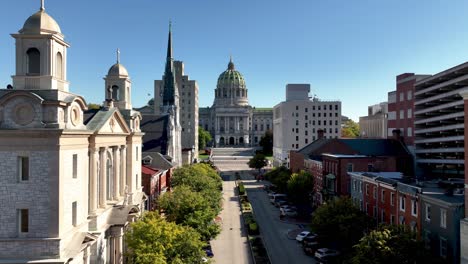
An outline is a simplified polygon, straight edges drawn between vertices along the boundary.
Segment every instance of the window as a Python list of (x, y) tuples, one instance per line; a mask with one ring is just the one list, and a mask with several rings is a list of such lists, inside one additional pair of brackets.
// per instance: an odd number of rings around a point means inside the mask
[(362, 191), (363, 187), (362, 189), (363, 184), (361, 181), (359, 184), (359, 192), (362, 193)]
[(136, 148), (136, 161), (140, 160), (139, 159), (139, 155), (138, 150), (139, 152), (138, 147), (137, 145)]
[(308, 134), (308, 130), (305, 130), (305, 136), (309, 135)]
[(295, 130), (296, 133), (299, 133), (299, 129), (297, 127)]
[(373, 206), (373, 217), (376, 218), (377, 218), (377, 207), (375, 206)]
[(405, 211), (405, 198), (404, 196), (400, 196), (400, 209), (401, 211)]
[(29, 157), (24, 156), (20, 156), (19, 158), (18, 156), (18, 172), (19, 180), (22, 181), (28, 181), (29, 179)]
[(296, 104), (296, 110), (299, 110), (299, 108)]
[(321, 117), (321, 113), (318, 113), (318, 117)]
[(391, 214), (390, 219), (390, 224), (394, 224), (395, 222), (395, 215)]
[(412, 98), (412, 91), (407, 91), (407, 100), (411, 100)]
[(299, 120), (296, 120), (296, 125), (299, 125)]
[(300, 148), (299, 147), (298, 143), (297, 145), (296, 143), (296, 149)]
[(308, 112), (308, 108), (306, 106), (305, 111), (306, 112)]
[(440, 256), (444, 258), (446, 258), (447, 254), (447, 239), (446, 239), (442, 237), (440, 237)]
[[(338, 110), (338, 105), (335, 105), (335, 110)], [(337, 116), (337, 113), (336, 114)]]
[(305, 115), (305, 120), (308, 120), (308, 115)]
[(296, 141), (299, 141), (299, 137), (297, 135), (296, 137)]
[(373, 164), (368, 164), (368, 172), (373, 172), (374, 170), (374, 168)]
[(367, 183), (365, 186), (366, 195), (369, 195), (369, 187)]
[(413, 216), (417, 216), (417, 201), (414, 199), (412, 199), (411, 202), (412, 206), (412, 210), (411, 211)]
[(408, 127), (407, 130), (407, 135), (408, 137), (412, 137), (412, 127)]
[(72, 176), (73, 178), (77, 178), (77, 168), (78, 168), (77, 164), (78, 160), (77, 158), (77, 154), (73, 154), (73, 159), (72, 172)]
[(376, 199), (377, 199), (377, 188), (375, 185), (373, 188), (373, 198)]
[(63, 61), (62, 56), (60, 52), (58, 52), (56, 56), (56, 77), (62, 79), (63, 79)]
[(369, 203), (366, 202), (366, 206), (365, 211), (367, 214), (369, 211)]
[(408, 109), (407, 112), (407, 118), (411, 118), (412, 116), (412, 109)]
[(383, 188), (381, 191), (381, 202), (384, 203), (385, 201), (385, 191)]
[(72, 224), (73, 226), (77, 226), (77, 203), (76, 201), (72, 203)]
[(353, 164), (352, 163), (348, 163), (347, 166), (347, 172), (352, 172), (353, 170)]
[(39, 75), (40, 73), (40, 53), (38, 49), (34, 48), (30, 48), (27, 52), (28, 66), (28, 74), (31, 75)]
[(400, 119), (404, 119), (404, 110), (400, 110), (400, 114), (399, 117)]
[(386, 221), (385, 216), (385, 210), (383, 209), (381, 209), (381, 214), (380, 218), (381, 222), (385, 222)]
[(111, 98), (117, 101), (120, 100), (120, 93), (119, 86), (115, 85), (114, 84), (111, 88)]
[(440, 212), (440, 225), (442, 228), (446, 228), (447, 220), (447, 210), (445, 209), (441, 209)]
[(404, 94), (402, 91), (400, 94), (400, 101), (404, 101)]
[(19, 232), (21, 233), (25, 233), (29, 232), (29, 209), (18, 209), (18, 222)]
[(430, 222), (431, 218), (431, 206), (428, 204), (426, 204), (425, 209), (425, 217), (426, 221)]
[(305, 123), (305, 128), (308, 128), (308, 123)]

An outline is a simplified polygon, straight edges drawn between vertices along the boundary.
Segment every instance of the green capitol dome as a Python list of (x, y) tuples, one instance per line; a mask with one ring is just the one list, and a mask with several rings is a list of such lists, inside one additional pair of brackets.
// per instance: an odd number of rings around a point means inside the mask
[(235, 68), (234, 64), (231, 59), (228, 65), (228, 69), (222, 73), (220, 75), (218, 79), (218, 88), (219, 86), (226, 87), (235, 86), (241, 88), (245, 88), (245, 81), (242, 75), (239, 71), (235, 70)]

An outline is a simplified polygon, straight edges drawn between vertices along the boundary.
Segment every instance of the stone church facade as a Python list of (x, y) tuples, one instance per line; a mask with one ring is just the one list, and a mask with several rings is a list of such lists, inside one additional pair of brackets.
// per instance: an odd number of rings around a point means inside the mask
[(217, 147), (229, 146), (230, 147), (241, 147), (258, 146), (261, 138), (267, 130), (273, 130), (273, 113), (271, 108), (256, 108), (249, 105), (248, 100), (248, 90), (243, 75), (235, 69), (235, 66), (231, 58), (227, 70), (220, 74), (215, 91), (215, 98), (212, 107), (200, 108), (199, 113), (199, 125), (211, 133), (214, 140), (213, 145)]
[(102, 92), (105, 96), (104, 106), (95, 110), (88, 109), (84, 98), (70, 91), (67, 79), (67, 44), (57, 22), (46, 13), (43, 4), (39, 11), (30, 16), (18, 33), (12, 34), (16, 41), (16, 72), (13, 78), (13, 85), (0, 90), (0, 207), (0, 260), (12, 263), (123, 263), (125, 246), (123, 235), (131, 221), (141, 214), (145, 198), (141, 186), (141, 146), (143, 134), (140, 130), (141, 115), (132, 109), (130, 97), (131, 83), (127, 70), (118, 62), (109, 69)]

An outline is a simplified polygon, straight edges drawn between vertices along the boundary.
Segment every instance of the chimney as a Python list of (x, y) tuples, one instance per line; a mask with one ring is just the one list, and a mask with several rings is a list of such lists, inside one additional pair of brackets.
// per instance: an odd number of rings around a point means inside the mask
[(324, 130), (320, 129), (318, 131), (317, 129), (318, 139), (322, 139), (324, 136)]

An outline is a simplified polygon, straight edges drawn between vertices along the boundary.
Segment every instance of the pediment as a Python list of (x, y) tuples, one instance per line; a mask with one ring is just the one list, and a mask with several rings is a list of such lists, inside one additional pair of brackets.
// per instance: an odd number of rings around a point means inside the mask
[(103, 124), (97, 131), (98, 135), (103, 133), (107, 134), (116, 133), (120, 134), (123, 133), (130, 133), (131, 131), (130, 129), (127, 125), (122, 115), (117, 111), (116, 111), (111, 115), (110, 115), (106, 121)]

